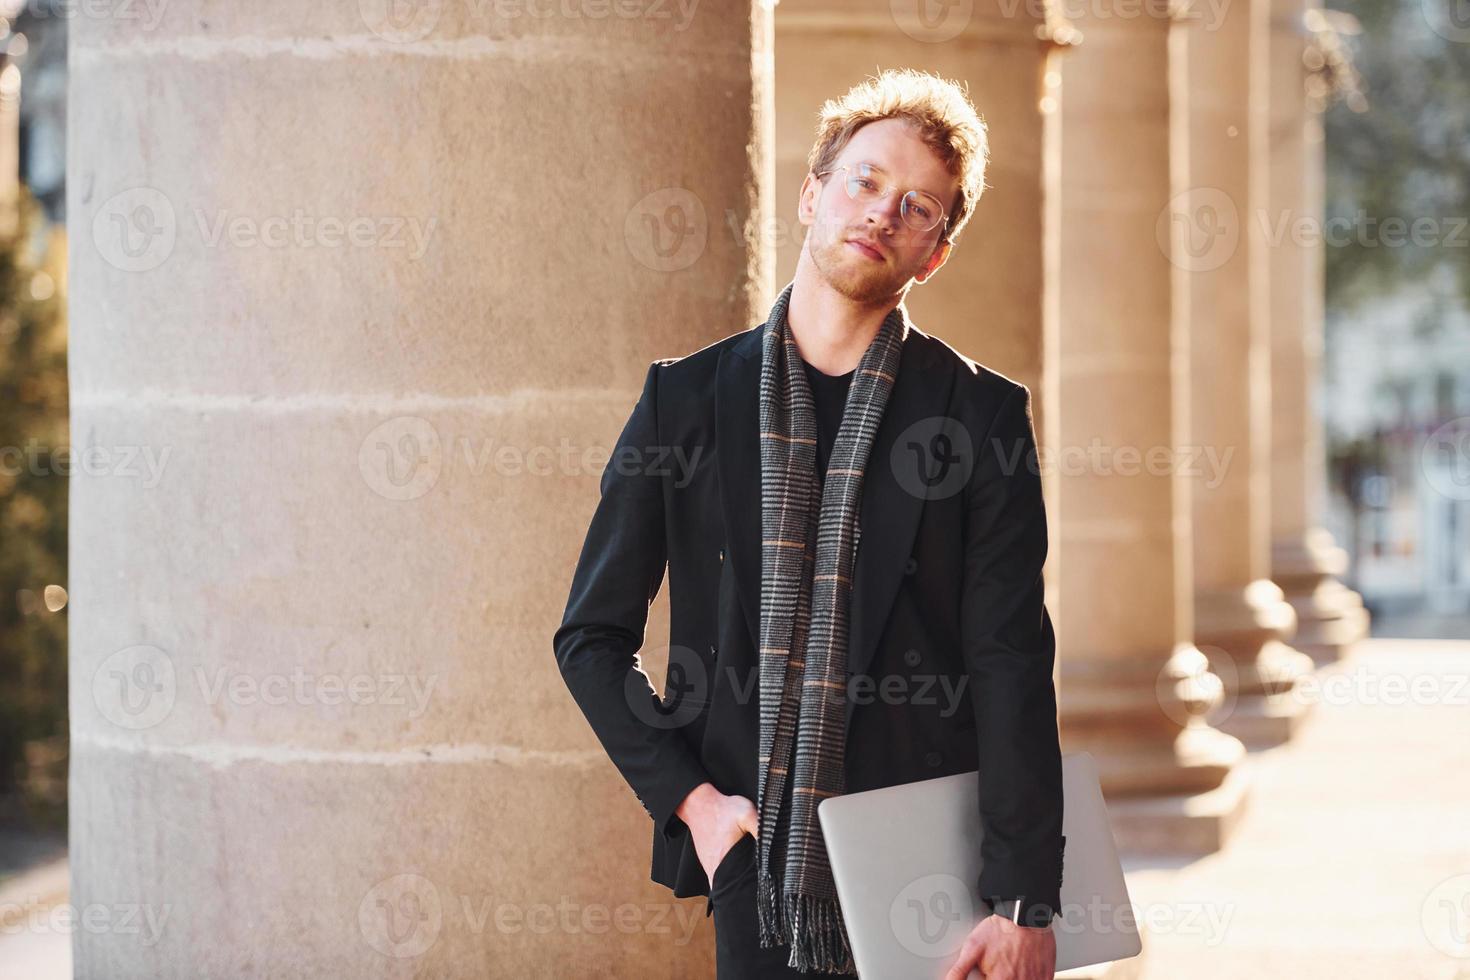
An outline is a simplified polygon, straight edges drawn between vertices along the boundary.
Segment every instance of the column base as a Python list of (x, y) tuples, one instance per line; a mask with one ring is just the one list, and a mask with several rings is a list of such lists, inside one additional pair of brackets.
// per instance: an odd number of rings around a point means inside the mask
[(1279, 745), (1292, 739), (1310, 719), (1315, 704), (1302, 701), (1291, 694), (1276, 694), (1246, 698), (1238, 701), (1229, 715), (1209, 722), (1216, 728), (1238, 739), (1250, 750), (1261, 750)]
[(1103, 792), (1107, 798), (1191, 796), (1217, 789), (1247, 753), (1240, 741), (1209, 726), (1204, 719), (1223, 701), (1223, 684), (1210, 670), (1208, 658), (1191, 643), (1181, 643), (1155, 656), (1113, 660), (1083, 659), (1062, 661), (1059, 685), (1060, 733), (1063, 751), (1089, 750), (1097, 760)]
[(1310, 705), (1295, 696), (1300, 679), (1311, 674), (1316, 666), (1311, 657), (1283, 641), (1296, 631), (1297, 620), (1292, 606), (1287, 603), (1282, 589), (1269, 579), (1258, 579), (1240, 588), (1200, 593), (1195, 600), (1197, 640), (1210, 660), (1211, 669), (1224, 682), (1225, 697), (1206, 718), (1211, 725), (1237, 737), (1250, 748), (1263, 748), (1284, 743), (1300, 726)]
[(1354, 643), (1368, 635), (1371, 619), (1359, 594), (1343, 585), (1338, 578), (1348, 567), (1348, 554), (1336, 544), (1331, 534), (1323, 528), (1311, 528), (1301, 536), (1277, 540), (1272, 547), (1272, 572), (1297, 614), (1298, 630), (1293, 640), (1296, 647), (1309, 655), (1320, 665), (1332, 663), (1343, 658)]
[(1135, 855), (1199, 857), (1219, 851), (1231, 837), (1248, 804), (1250, 779), (1248, 763), (1233, 768), (1219, 787), (1201, 794), (1107, 799), (1107, 807), (1116, 845), (1121, 852)]

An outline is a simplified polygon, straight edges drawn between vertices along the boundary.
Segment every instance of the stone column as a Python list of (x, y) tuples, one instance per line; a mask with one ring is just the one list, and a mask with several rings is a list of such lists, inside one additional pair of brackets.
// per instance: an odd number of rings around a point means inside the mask
[(0, 236), (13, 236), (18, 218), (19, 188), (19, 154), (20, 104), (22, 84), (21, 69), (13, 62), (0, 57)]
[[(774, 266), (743, 241), (769, 205), (770, 13), (762, 4), (701, 5), (686, 21), (677, 6), (637, 18), (545, 11), (504, 20), (495, 5), (190, 1), (158, 8), (158, 18), (78, 17), (70, 24), (71, 424), (79, 461), (71, 482), (71, 858), (73, 899), (92, 924), (73, 933), (76, 976), (114, 980), (168, 976), (693, 976), (713, 973), (704, 900), (677, 900), (649, 879), (650, 822), (570, 699), (549, 649), (608, 455), (654, 358), (687, 353), (761, 320)], [(94, 928), (93, 906), (127, 920), (134, 928)], [(653, 661), (667, 633), (656, 620), (646, 634)]]
[(1314, 667), (1309, 657), (1287, 644), (1296, 627), (1294, 611), (1270, 576), (1269, 448), (1271, 402), (1265, 238), (1258, 222), (1247, 220), (1258, 208), (1265, 175), (1252, 161), (1252, 82), (1263, 65), (1252, 65), (1253, 20), (1264, 14), (1263, 0), (1245, 0), (1224, 6), (1194, 5), (1183, 12), (1189, 62), (1189, 245), (1179, 260), (1190, 275), (1192, 449), (1199, 454), (1192, 482), (1193, 497), (1196, 639), (1225, 683), (1225, 702), (1214, 714), (1217, 725), (1253, 746), (1284, 742), (1305, 716), (1306, 704), (1294, 695), (1297, 682)]
[(1186, 146), (1171, 142), (1171, 120), (1188, 107), (1181, 90), (1187, 67), (1169, 18), (1143, 14), (1075, 21), (1083, 42), (1062, 60), (1060, 344), (1061, 440), (1060, 550), (1065, 569), (1062, 586), (1060, 713), (1065, 751), (1088, 750), (1098, 758), (1119, 844), (1128, 850), (1206, 852), (1220, 848), (1247, 800), (1247, 779), (1242, 742), (1209, 726), (1204, 717), (1221, 698), (1221, 684), (1193, 642), (1190, 500), (1192, 484), (1174, 453), (1189, 431), (1187, 273), (1169, 257), (1183, 245), (1170, 201), (1181, 187)]
[(1297, 613), (1298, 631), (1293, 643), (1322, 663), (1335, 660), (1368, 631), (1368, 614), (1359, 595), (1337, 579), (1348, 568), (1348, 556), (1319, 521), (1325, 510), (1325, 455), (1319, 406), (1324, 251), (1320, 235), (1292, 234), (1299, 223), (1322, 227), (1323, 141), (1320, 118), (1309, 109), (1307, 95), (1306, 40), (1301, 17), (1313, 0), (1270, 0), (1269, 37), (1269, 104), (1270, 118), (1268, 217), (1280, 240), (1270, 251), (1270, 333), (1272, 385), (1271, 442), (1272, 575)]
[[(1066, 42), (1067, 25), (1039, 4), (1021, 4), (1007, 14), (1004, 5), (982, 4), (947, 6), (933, 18), (920, 16), (922, 6), (845, 0), (783, 0), (776, 9), (776, 199), (772, 229), (777, 255), (777, 282), (787, 282), (794, 274), (805, 230), (795, 215), (821, 104), (886, 68), (911, 67), (962, 81), (989, 128), (991, 154), (986, 191), (945, 266), (932, 281), (912, 289), (906, 303), (917, 325), (965, 354), (1029, 386), (1035, 394), (1032, 411), (1040, 445), (1054, 442), (1054, 380), (1047, 367), (1053, 342), (1044, 308), (1047, 183), (1056, 181), (1044, 158), (1048, 132), (1055, 130), (1055, 116), (1046, 103), (1045, 77), (1057, 46)], [(1045, 476), (1048, 497), (1056, 492), (1054, 480)]]

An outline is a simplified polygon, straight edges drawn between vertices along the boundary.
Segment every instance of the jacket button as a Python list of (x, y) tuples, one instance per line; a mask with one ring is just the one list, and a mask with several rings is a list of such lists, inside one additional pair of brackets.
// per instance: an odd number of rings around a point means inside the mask
[(709, 649), (712, 656), (716, 654), (716, 646), (713, 644), (711, 644)]
[(725, 559), (725, 550), (722, 546), (719, 550), (719, 560), (723, 563)]
[(925, 759), (926, 764), (932, 768), (940, 766), (942, 762), (942, 754), (937, 751), (932, 751), (926, 754)]
[(904, 567), (904, 575), (913, 575), (918, 566), (917, 560), (911, 555), (907, 560)]
[(904, 658), (906, 663), (910, 666), (917, 666), (921, 660), (920, 652), (916, 649), (910, 649), (905, 652)]

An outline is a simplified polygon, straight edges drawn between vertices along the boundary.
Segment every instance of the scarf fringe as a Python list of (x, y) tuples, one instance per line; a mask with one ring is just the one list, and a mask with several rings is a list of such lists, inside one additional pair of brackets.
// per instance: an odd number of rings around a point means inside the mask
[(779, 894), (774, 877), (759, 875), (758, 879), (757, 900), (761, 947), (790, 944), (791, 950), (787, 966), (802, 972), (816, 971), (858, 976), (838, 900), (794, 893)]

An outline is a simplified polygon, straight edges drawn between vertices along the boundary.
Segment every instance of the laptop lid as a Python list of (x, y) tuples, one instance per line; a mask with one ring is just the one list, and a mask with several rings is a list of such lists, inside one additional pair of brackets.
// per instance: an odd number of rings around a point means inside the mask
[[(990, 912), (974, 891), (982, 867), (978, 772), (971, 772), (830, 798), (819, 803), (818, 814), (859, 976), (876, 979), (942, 980), (974, 926)], [(1060, 909), (1051, 926), (1056, 938), (1058, 971), (1135, 956), (1141, 951), (1141, 942), (1109, 823), (1094, 758), (1081, 751), (1062, 756), (1064, 858)]]

